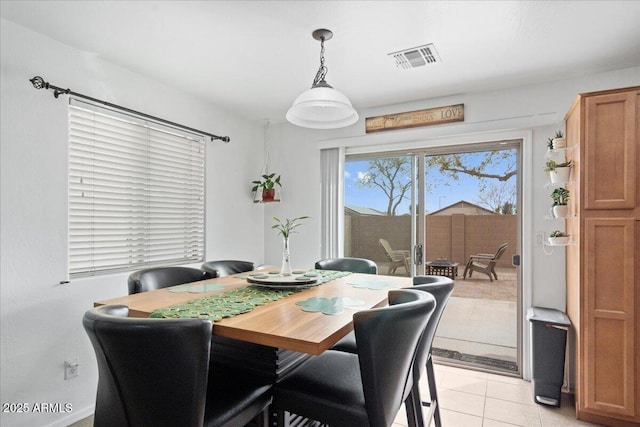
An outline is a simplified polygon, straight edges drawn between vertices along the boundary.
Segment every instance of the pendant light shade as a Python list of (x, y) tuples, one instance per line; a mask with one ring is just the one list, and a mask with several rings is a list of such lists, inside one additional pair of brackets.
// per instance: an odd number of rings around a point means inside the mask
[(318, 129), (329, 129), (345, 127), (355, 123), (359, 117), (348, 98), (339, 91), (331, 87), (325, 80), (328, 70), (324, 63), (324, 41), (330, 39), (333, 35), (331, 31), (324, 29), (320, 29), (313, 32), (314, 39), (321, 41), (321, 48), (320, 67), (313, 82), (312, 87), (298, 96), (286, 115), (287, 120), (293, 124), (303, 127)]

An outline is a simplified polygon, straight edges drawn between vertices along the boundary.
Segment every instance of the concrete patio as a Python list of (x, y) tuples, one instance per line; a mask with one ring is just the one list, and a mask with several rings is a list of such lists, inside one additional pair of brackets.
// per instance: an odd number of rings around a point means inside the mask
[[(434, 354), (444, 361), (448, 359), (457, 362), (509, 372), (515, 372), (517, 368), (517, 273), (515, 268), (495, 268), (499, 279), (491, 281), (486, 275), (475, 273), (472, 278), (463, 279), (464, 266), (460, 266), (455, 282), (454, 291), (441, 320), (434, 343)], [(387, 274), (387, 263), (379, 262), (379, 274)], [(407, 277), (403, 269), (398, 269), (395, 275)]]

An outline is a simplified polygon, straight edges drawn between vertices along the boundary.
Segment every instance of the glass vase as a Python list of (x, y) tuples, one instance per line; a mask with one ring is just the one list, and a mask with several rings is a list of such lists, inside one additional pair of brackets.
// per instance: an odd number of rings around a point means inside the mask
[(280, 272), (280, 276), (292, 276), (292, 270), (290, 260), (289, 238), (285, 237), (283, 240), (284, 247), (283, 248), (282, 260), (282, 264)]

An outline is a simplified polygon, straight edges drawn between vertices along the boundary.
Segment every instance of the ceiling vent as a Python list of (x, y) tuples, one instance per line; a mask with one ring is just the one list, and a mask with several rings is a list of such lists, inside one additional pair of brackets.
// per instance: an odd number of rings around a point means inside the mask
[(440, 58), (433, 44), (429, 44), (413, 48), (391, 53), (387, 54), (395, 59), (396, 67), (407, 69), (420, 67), (428, 64), (432, 64), (441, 62)]

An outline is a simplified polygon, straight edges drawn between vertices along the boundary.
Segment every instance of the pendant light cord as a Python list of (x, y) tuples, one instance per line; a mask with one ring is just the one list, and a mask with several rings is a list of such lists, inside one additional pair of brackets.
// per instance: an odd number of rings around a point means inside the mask
[(325, 82), (325, 78), (328, 72), (328, 68), (324, 65), (325, 61), (324, 54), (325, 50), (324, 45), (325, 38), (323, 36), (321, 39), (320, 66), (315, 77), (313, 81), (312, 87), (323, 86), (329, 85)]

